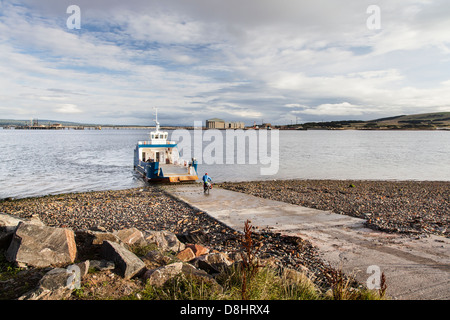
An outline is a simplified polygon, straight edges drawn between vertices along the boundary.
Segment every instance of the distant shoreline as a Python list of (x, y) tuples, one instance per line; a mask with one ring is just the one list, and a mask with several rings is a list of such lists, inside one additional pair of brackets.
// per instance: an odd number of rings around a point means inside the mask
[[(430, 113), (407, 115), (402, 115), (372, 120), (348, 120), (328, 121), (296, 123), (281, 125), (273, 125), (269, 123), (263, 123), (259, 125), (248, 126), (243, 129), (263, 129), (294, 130), (450, 130), (450, 112), (437, 112)], [(41, 119), (24, 120), (0, 119), (0, 127), (20, 127), (23, 129), (51, 129), (66, 128), (79, 129), (83, 128), (124, 129), (147, 129), (154, 128), (154, 126), (132, 125), (94, 124), (79, 123), (66, 121), (60, 121)], [(161, 127), (167, 130), (184, 129), (191, 130), (196, 127), (190, 126), (177, 125)], [(232, 130), (231, 129), (220, 129), (222, 130)]]
[[(273, 127), (273, 130), (288, 131), (450, 131), (450, 126), (449, 128), (443, 127), (445, 128), (356, 128), (352, 127), (346, 128), (310, 128), (306, 129), (298, 128), (281, 128)], [(23, 130), (27, 131), (29, 130), (33, 131), (38, 130), (64, 131), (68, 131), (91, 130), (151, 130), (155, 127), (122, 126), (102, 126), (98, 127), (92, 126), (87, 126), (80, 128), (71, 127), (57, 128), (48, 127), (48, 128), (43, 127), (39, 128), (16, 128), (1, 127), (0, 125), (0, 130)], [(182, 126), (178, 127), (161, 127), (161, 129), (166, 130), (194, 130), (199, 128), (193, 127), (187, 127)], [(223, 131), (232, 130), (234, 131), (239, 130), (267, 130), (265, 129), (254, 128), (232, 129), (213, 129), (202, 127), (202, 130), (219, 130)]]

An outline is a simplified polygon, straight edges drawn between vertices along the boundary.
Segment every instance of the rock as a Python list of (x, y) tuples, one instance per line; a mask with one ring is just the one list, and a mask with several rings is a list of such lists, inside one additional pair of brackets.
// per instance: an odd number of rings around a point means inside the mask
[(70, 296), (73, 289), (77, 286), (76, 283), (81, 279), (76, 277), (73, 272), (69, 269), (61, 268), (57, 268), (51, 270), (45, 274), (39, 282), (37, 287), (17, 299), (20, 300), (61, 300), (66, 299)]
[(185, 245), (181, 242), (178, 239), (174, 233), (167, 231), (146, 231), (147, 234), (145, 240), (149, 243), (155, 243), (161, 250), (166, 251), (172, 251), (177, 252), (181, 251), (185, 249)]
[(184, 263), (182, 269), (183, 274), (192, 279), (192, 278), (205, 283), (211, 284), (215, 291), (218, 292), (222, 293), (223, 291), (223, 287), (217, 283), (217, 281), (210, 275), (203, 270), (200, 270), (194, 267), (193, 265)]
[(107, 229), (101, 225), (97, 225), (95, 226), (94, 226), (90, 228), (89, 229), (89, 230), (94, 231), (107, 232)]
[(165, 282), (181, 273), (182, 272), (183, 264), (182, 262), (177, 262), (169, 265), (163, 266), (156, 269), (150, 270), (145, 273), (144, 278), (147, 282), (147, 284), (154, 286), (159, 287), (163, 286)]
[(193, 265), (199, 269), (204, 271), (209, 274), (214, 275), (215, 275), (220, 273), (220, 270), (214, 267), (208, 263), (203, 260), (195, 260), (193, 263)]
[(121, 241), (119, 237), (113, 233), (100, 231), (90, 231), (90, 230), (86, 232), (89, 237), (90, 235), (91, 245), (102, 245), (104, 241), (108, 240), (109, 241), (120, 243)]
[[(70, 268), (57, 268), (51, 270), (45, 274), (43, 278), (40, 280), (39, 285), (42, 288), (53, 290), (57, 290), (62, 287), (66, 287), (71, 289), (75, 287), (75, 282), (81, 278), (79, 274), (75, 276), (75, 272)], [(75, 265), (70, 265), (73, 266)]]
[(214, 278), (202, 270), (198, 270), (192, 265), (180, 262), (176, 262), (165, 266), (160, 267), (156, 269), (147, 271), (144, 276), (144, 280), (147, 280), (147, 284), (154, 286), (159, 287), (163, 286), (167, 281), (173, 278), (182, 273), (188, 277), (191, 277), (204, 282), (212, 284), (218, 290), (222, 291), (223, 289), (214, 279)]
[(22, 220), (16, 218), (12, 216), (5, 214), (0, 214), (0, 248), (7, 248), (9, 245), (12, 239), (15, 230), (17, 226)]
[(193, 252), (191, 248), (187, 248), (182, 251), (181, 251), (175, 256), (179, 259), (184, 262), (190, 261), (196, 257), (194, 252)]
[(104, 240), (105, 241), (106, 240), (116, 242), (121, 242), (120, 238), (116, 235), (112, 233), (108, 232), (98, 231), (86, 230), (88, 231), (85, 230), (81, 231), (77, 231), (76, 233), (77, 241), (80, 245), (89, 247), (92, 246), (101, 246)]
[(0, 213), (0, 248), (8, 248), (12, 239), (14, 233), (17, 227), (20, 222), (26, 222), (37, 225), (43, 226), (43, 223), (39, 220), (38, 216), (34, 216), (29, 220), (24, 219), (20, 219), (11, 215), (7, 214)]
[(209, 240), (209, 236), (201, 230), (195, 230), (197, 231), (185, 232), (180, 235), (178, 235), (179, 240), (185, 243), (190, 243), (207, 244)]
[(190, 248), (194, 253), (196, 257), (207, 254), (209, 251), (209, 249), (201, 245), (197, 244), (186, 244), (186, 247)]
[(121, 241), (129, 246), (134, 245), (140, 245), (145, 244), (146, 240), (145, 242), (144, 236), (142, 232), (136, 228), (132, 227), (134, 228), (123, 229), (118, 231), (113, 232), (113, 234), (117, 236)]
[(233, 262), (223, 253), (219, 252), (215, 253), (204, 255), (197, 258), (191, 263), (198, 268), (203, 270), (210, 274), (216, 274), (229, 267)]
[(6, 253), (7, 261), (14, 262), (19, 266), (30, 266), (40, 268), (52, 266), (63, 266), (74, 262), (77, 251), (74, 234), (72, 230), (64, 228), (56, 228), (36, 225), (31, 223), (20, 222), (16, 229), (10, 245)]
[(101, 253), (102, 257), (107, 260), (113, 261), (118, 268), (121, 272), (121, 276), (125, 278), (125, 279), (129, 279), (141, 272), (145, 267), (145, 263), (141, 260), (133, 253), (120, 244), (118, 243), (106, 240), (102, 243)]
[(153, 269), (169, 264), (172, 260), (169, 256), (165, 255), (159, 250), (153, 250), (149, 252), (142, 259), (146, 265), (148, 269)]
[(90, 261), (91, 260), (86, 260), (86, 261), (79, 263), (75, 264), (80, 270), (80, 277), (82, 278), (86, 276), (89, 271), (90, 266), (91, 268)]

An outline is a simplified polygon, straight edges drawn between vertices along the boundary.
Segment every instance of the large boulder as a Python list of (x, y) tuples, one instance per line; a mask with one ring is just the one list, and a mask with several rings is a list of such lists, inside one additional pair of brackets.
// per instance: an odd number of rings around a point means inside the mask
[(0, 248), (8, 248), (12, 239), (14, 233), (17, 227), (20, 222), (27, 222), (32, 224), (39, 225), (43, 226), (44, 225), (36, 215), (30, 219), (21, 219), (11, 215), (7, 214), (0, 213)]
[(20, 222), (16, 229), (9, 247), (6, 253), (7, 261), (14, 262), (19, 266), (30, 266), (39, 268), (43, 268), (51, 266), (63, 266), (73, 263), (76, 257), (77, 250), (73, 231), (66, 228), (57, 228), (23, 222)]
[(140, 259), (137, 256), (122, 245), (118, 243), (106, 240), (103, 243), (101, 250), (101, 254), (102, 258), (106, 260), (113, 261), (121, 273), (121, 276), (126, 279), (129, 279), (138, 274), (146, 267), (144, 262)]
[(149, 244), (152, 243), (156, 244), (162, 251), (170, 251), (177, 252), (181, 251), (185, 249), (184, 243), (180, 242), (175, 234), (171, 232), (167, 231), (146, 231), (146, 237), (145, 239)]

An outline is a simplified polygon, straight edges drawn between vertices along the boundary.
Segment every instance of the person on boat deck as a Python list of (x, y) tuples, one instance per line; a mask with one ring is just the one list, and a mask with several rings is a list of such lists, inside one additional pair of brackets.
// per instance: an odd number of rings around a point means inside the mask
[(212, 181), (211, 177), (208, 176), (208, 173), (205, 173), (205, 174), (202, 178), (203, 183), (204, 187), (205, 187), (208, 181), (209, 181), (213, 182)]

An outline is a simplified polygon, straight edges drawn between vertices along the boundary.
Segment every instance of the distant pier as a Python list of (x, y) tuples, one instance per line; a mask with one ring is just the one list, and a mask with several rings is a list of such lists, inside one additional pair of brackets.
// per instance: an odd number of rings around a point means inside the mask
[(92, 130), (100, 130), (103, 128), (100, 126), (58, 126), (50, 125), (30, 126), (17, 126), (11, 125), (9, 126), (5, 126), (2, 128), (6, 129), (27, 130), (87, 130), (85, 129)]

